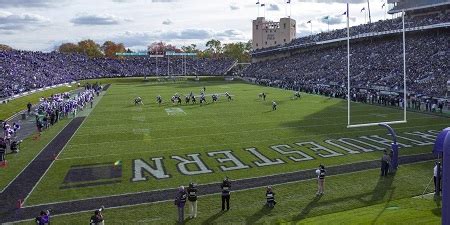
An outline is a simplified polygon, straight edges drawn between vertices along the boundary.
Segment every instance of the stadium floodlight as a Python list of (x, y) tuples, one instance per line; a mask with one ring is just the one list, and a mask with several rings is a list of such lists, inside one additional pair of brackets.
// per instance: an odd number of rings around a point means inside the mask
[(347, 103), (348, 121), (347, 128), (353, 128), (366, 127), (383, 125), (396, 124), (401, 124), (407, 122), (406, 98), (407, 94), (406, 93), (407, 89), (406, 82), (406, 53), (405, 30), (405, 13), (406, 12), (402, 11), (402, 23), (403, 53), (403, 120), (393, 121), (387, 121), (371, 123), (367, 123), (353, 124), (351, 122), (351, 111), (350, 113), (351, 105), (351, 94), (350, 65), (350, 42), (349, 19), (349, 5), (347, 2)]

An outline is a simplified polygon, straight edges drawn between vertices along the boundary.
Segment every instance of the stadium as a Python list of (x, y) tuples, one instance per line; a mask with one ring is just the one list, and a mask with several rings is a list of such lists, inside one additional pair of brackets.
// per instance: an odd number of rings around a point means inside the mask
[[(93, 9), (128, 12), (130, 18), (107, 14), (75, 14), (74, 18), (64, 17), (65, 8), (75, 10), (85, 1), (54, 1), (50, 0), (0, 1), (0, 68), (0, 113), (3, 131), (0, 140), (0, 224), (308, 224), (450, 224), (450, 76), (449, 72), (450, 0), (324, 1), (256, 1), (224, 3), (227, 9), (218, 9), (202, 0), (192, 1), (192, 7), (184, 1), (115, 1), (103, 0)], [(170, 31), (139, 33), (128, 40), (122, 36), (98, 37), (96, 31), (106, 35), (122, 26), (131, 29), (143, 22), (156, 26), (156, 18), (161, 19), (161, 26)], [(195, 29), (189, 26), (210, 26), (223, 13), (224, 32)], [(165, 19), (170, 13), (194, 15), (196, 21), (180, 19)], [(36, 47), (55, 37), (60, 39), (51, 50)], [(229, 28), (246, 22), (247, 36)], [(151, 15), (138, 13), (140, 6), (150, 6)], [(212, 12), (201, 17), (196, 7)], [(175, 32), (176, 26), (189, 27)], [(121, 33), (128, 37), (132, 32)]]

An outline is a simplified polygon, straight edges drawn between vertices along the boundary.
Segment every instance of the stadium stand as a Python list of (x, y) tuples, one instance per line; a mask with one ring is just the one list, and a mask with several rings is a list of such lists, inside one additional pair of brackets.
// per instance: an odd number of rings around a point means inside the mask
[[(167, 58), (161, 58), (157, 63), (154, 58), (138, 57), (120, 60), (121, 59), (109, 59), (103, 58), (91, 59), (83, 55), (76, 54), (48, 53), (25, 51), (0, 51), (0, 98), (6, 97), (33, 89), (45, 87), (68, 82), (86, 79), (109, 77), (122, 77), (152, 75), (168, 75)], [(231, 59), (223, 58), (214, 59), (186, 58), (186, 75), (224, 75), (234, 65), (235, 61)], [(182, 58), (170, 57), (170, 74), (182, 74), (183, 68)]]

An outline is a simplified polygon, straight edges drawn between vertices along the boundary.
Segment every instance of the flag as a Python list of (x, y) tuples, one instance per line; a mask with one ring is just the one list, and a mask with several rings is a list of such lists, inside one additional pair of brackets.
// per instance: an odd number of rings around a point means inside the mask
[(385, 6), (385, 3), (383, 3), (382, 8), (386, 7)]
[(325, 17), (323, 18), (327, 20), (329, 19), (329, 16), (327, 16)]
[(257, 5), (261, 3), (259, 1), (255, 3), (257, 4)]
[(362, 11), (360, 12), (365, 11), (365, 7), (364, 6), (361, 10)]
[(122, 165), (122, 161), (120, 160), (119, 160), (115, 162), (114, 165), (115, 166), (121, 166)]
[(346, 10), (342, 15), (346, 15), (347, 14)]
[(307, 24), (310, 23), (311, 23), (311, 21), (310, 19), (307, 23)]
[(290, 4), (292, 2), (289, 0), (287, 0), (287, 4)]
[(266, 4), (261, 4), (261, 7), (264, 7), (265, 5)]

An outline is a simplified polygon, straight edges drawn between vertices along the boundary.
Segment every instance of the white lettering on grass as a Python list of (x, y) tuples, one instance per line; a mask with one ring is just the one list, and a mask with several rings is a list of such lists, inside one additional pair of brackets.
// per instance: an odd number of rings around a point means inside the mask
[[(389, 139), (384, 138), (377, 135), (372, 135), (368, 136), (363, 136), (359, 137), (359, 138), (368, 140), (383, 145), (390, 147), (391, 147), (393, 141)], [(403, 144), (397, 141), (397, 144), (400, 146), (405, 148), (412, 147), (411, 145)]]
[[(187, 156), (191, 158), (192, 158), (192, 160), (186, 159), (179, 156), (171, 156), (171, 158), (180, 161), (177, 165), (178, 169), (182, 174), (187, 175), (195, 175), (209, 173), (214, 172), (208, 168), (199, 157), (200, 154), (196, 153), (197, 154), (188, 154)], [(188, 170), (187, 165), (190, 165), (188, 164), (192, 164), (196, 166), (198, 170), (190, 171)]]
[(140, 181), (144, 181), (148, 180), (148, 177), (144, 175), (146, 173), (151, 175), (157, 179), (162, 179), (171, 177), (165, 172), (162, 160), (162, 156), (157, 158), (153, 158), (150, 160), (154, 161), (154, 165), (153, 167), (151, 166), (143, 160), (141, 159), (137, 159), (133, 160), (133, 176), (132, 180), (133, 182)]
[(282, 160), (277, 158), (272, 161), (268, 158), (262, 154), (255, 148), (251, 147), (253, 148), (245, 148), (245, 150), (251, 153), (257, 157), (261, 161), (254, 161), (252, 162), (258, 166), (258, 167), (267, 166), (286, 163)]
[(313, 160), (314, 158), (310, 156), (303, 152), (296, 150), (288, 150), (292, 148), (288, 145), (276, 145), (274, 146), (270, 146), (270, 148), (274, 150), (283, 155), (296, 154), (300, 156), (300, 158), (298, 158), (291, 156), (287, 157), (291, 160), (295, 162), (297, 162), (309, 160)]
[[(318, 155), (324, 158), (326, 158), (338, 156), (342, 156), (344, 154), (339, 153), (325, 147), (320, 145), (315, 142), (311, 141), (307, 142), (304, 142), (294, 143), (299, 146), (311, 145), (314, 147), (306, 147), (309, 149), (313, 151)], [(321, 153), (323, 152), (326, 152), (326, 154)]]
[(232, 162), (234, 165), (235, 166), (227, 167), (221, 164), (220, 168), (222, 171), (226, 171), (242, 169), (248, 168), (250, 167), (246, 165), (241, 162), (237, 157), (233, 155), (231, 150), (223, 150), (225, 151), (207, 152), (208, 156), (214, 156), (218, 154), (222, 154), (226, 157), (224, 158), (216, 158), (216, 160), (220, 163), (228, 162)]
[[(383, 150), (386, 148), (383, 148), (370, 144), (367, 143), (356, 139), (350, 138), (339, 138), (338, 141), (347, 145), (352, 146), (362, 151), (367, 152), (371, 152), (377, 150)], [(355, 142), (363, 145), (368, 146), (373, 148), (367, 148), (354, 144), (355, 143)], [(354, 142), (354, 143), (350, 143), (353, 142)]]
[(324, 142), (328, 144), (336, 147), (348, 152), (350, 154), (357, 154), (361, 152), (357, 151), (351, 149), (338, 144), (333, 142), (334, 141), (336, 140), (329, 139), (324, 141)]

